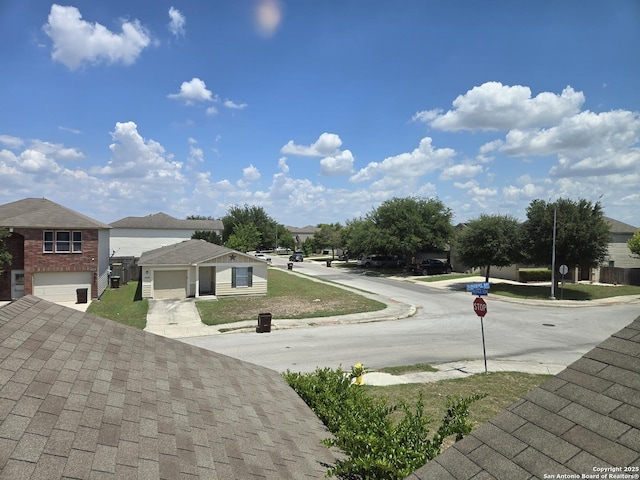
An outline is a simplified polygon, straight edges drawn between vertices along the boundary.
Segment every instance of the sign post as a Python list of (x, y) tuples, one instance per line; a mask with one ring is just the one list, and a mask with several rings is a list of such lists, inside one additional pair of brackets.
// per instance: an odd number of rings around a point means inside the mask
[(568, 269), (567, 265), (563, 264), (559, 267), (559, 272), (561, 273), (562, 277), (561, 299), (562, 300), (563, 299), (564, 279), (565, 275), (568, 273)]
[(486, 303), (483, 298), (479, 296), (473, 302), (473, 307), (476, 314), (480, 317), (481, 321), (482, 338), (483, 346), (483, 354), (484, 358), (485, 374), (487, 374), (487, 365), (486, 352), (484, 332), (483, 319), (487, 312), (487, 307)]

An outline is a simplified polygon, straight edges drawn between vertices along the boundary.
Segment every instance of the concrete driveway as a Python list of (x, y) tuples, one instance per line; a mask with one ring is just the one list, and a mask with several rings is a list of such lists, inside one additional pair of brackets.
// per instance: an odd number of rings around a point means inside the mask
[(210, 335), (218, 333), (217, 329), (206, 325), (202, 323), (193, 298), (185, 299), (170, 299), (164, 300), (150, 299), (145, 331), (171, 338), (180, 338), (205, 335)]

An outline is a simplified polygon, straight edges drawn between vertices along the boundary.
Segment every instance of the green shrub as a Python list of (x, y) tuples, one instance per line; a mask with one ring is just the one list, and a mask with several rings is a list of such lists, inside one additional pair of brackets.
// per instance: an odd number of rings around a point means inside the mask
[(547, 281), (551, 281), (551, 270), (545, 269), (539, 270), (519, 270), (519, 280), (523, 282), (529, 282), (540, 281), (538, 282)]
[[(468, 420), (469, 404), (486, 395), (474, 395), (468, 398), (452, 397), (447, 398), (447, 412), (437, 432), (431, 438), (427, 425), (430, 419), (424, 416), (424, 403), (421, 395), (413, 408), (406, 404), (389, 406), (385, 398), (375, 398), (367, 395), (366, 388), (353, 384), (353, 379), (357, 376), (354, 371), (346, 372), (341, 369), (318, 368), (315, 372), (308, 374), (286, 372), (284, 376), (287, 382), (310, 407), (333, 434), (333, 438), (324, 440), (325, 445), (338, 447), (349, 456), (338, 461), (327, 473), (342, 478), (375, 479), (403, 479), (440, 453), (445, 438), (455, 435), (457, 441), (472, 430)], [(399, 410), (404, 413), (398, 422), (392, 421), (391, 414)]]

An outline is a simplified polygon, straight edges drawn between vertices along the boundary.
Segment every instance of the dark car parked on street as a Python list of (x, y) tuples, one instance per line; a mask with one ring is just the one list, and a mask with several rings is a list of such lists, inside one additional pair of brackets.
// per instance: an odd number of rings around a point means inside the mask
[(410, 268), (411, 273), (418, 275), (448, 274), (452, 272), (452, 267), (450, 263), (435, 259), (428, 259), (423, 261), (420, 263), (411, 265)]
[(289, 257), (289, 261), (292, 262), (303, 262), (303, 255), (300, 253), (295, 253)]

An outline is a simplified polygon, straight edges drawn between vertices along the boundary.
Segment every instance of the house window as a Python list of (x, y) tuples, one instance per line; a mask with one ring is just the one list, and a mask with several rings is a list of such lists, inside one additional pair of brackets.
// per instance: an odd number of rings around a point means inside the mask
[(72, 231), (72, 252), (75, 253), (81, 253), (82, 251), (82, 232), (78, 231), (74, 231), (73, 233)]
[(232, 267), (232, 288), (246, 288), (252, 286), (252, 279), (253, 267)]
[(71, 236), (70, 232), (66, 231), (55, 231), (56, 244), (55, 248), (57, 253), (68, 253), (71, 251), (70, 246), (70, 240)]
[(54, 232), (52, 231), (44, 231), (43, 234), (43, 252), (48, 253), (53, 253), (54, 251)]

